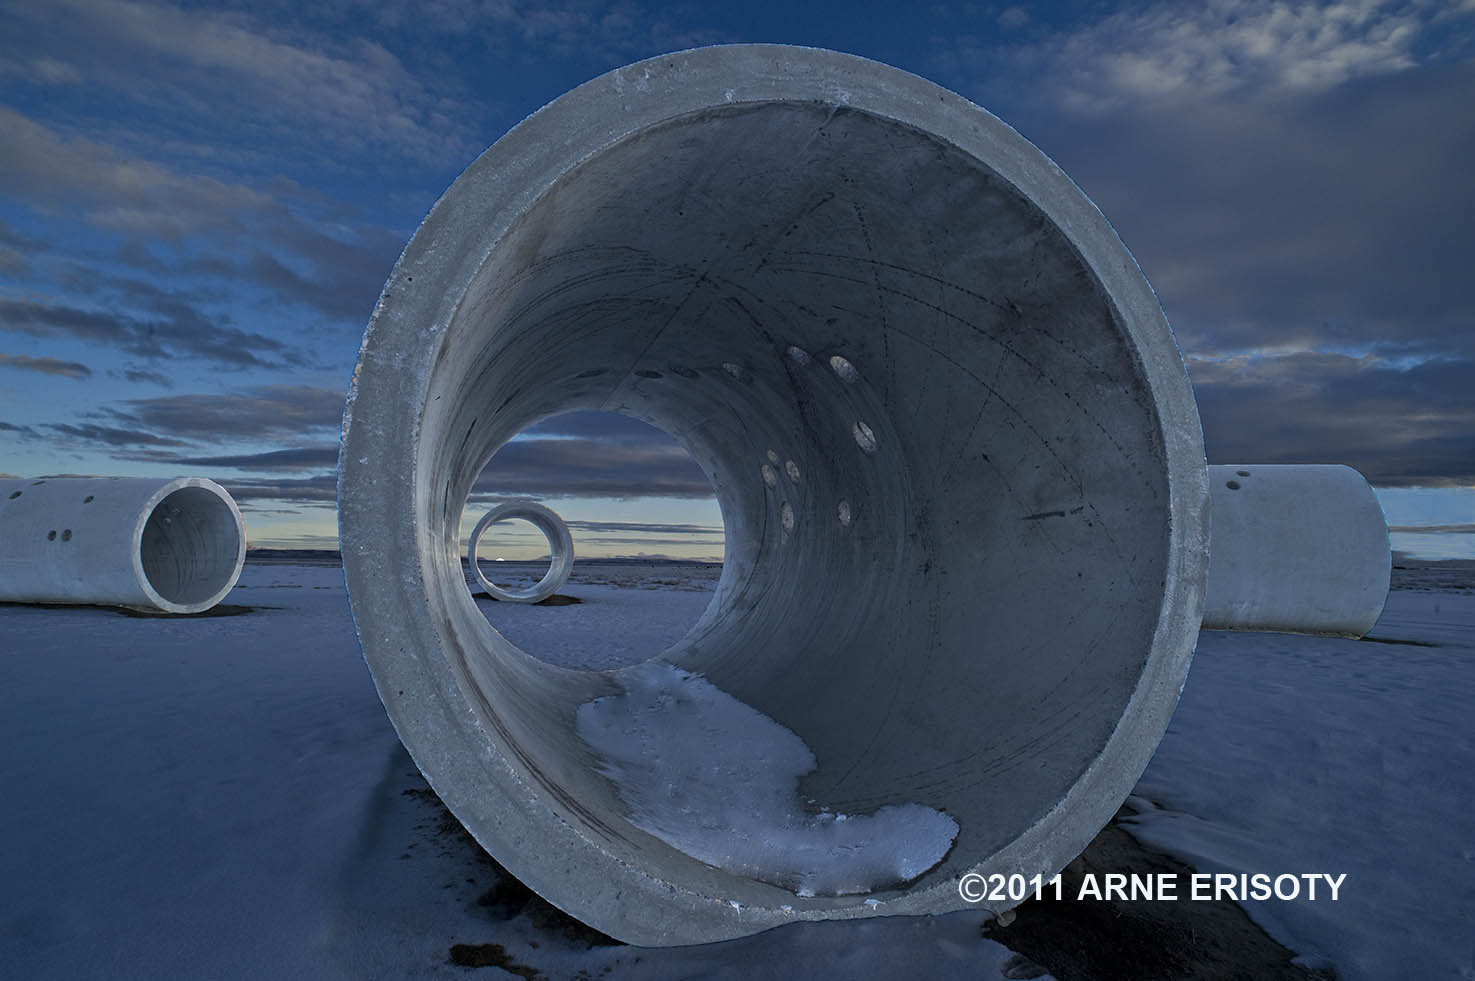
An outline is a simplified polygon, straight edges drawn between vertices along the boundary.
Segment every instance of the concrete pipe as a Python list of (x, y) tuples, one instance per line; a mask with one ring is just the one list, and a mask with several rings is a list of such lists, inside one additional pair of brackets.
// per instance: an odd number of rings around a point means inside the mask
[(0, 479), (0, 601), (60, 604), (93, 604), (149, 608), (177, 614), (201, 613), (218, 604), (237, 582), (244, 563), (246, 541), (242, 517), (230, 495), (214, 481), (200, 478), (51, 478), (40, 480)]
[[(340, 534), (355, 623), (382, 699), (407, 748), (450, 809), (494, 856), (541, 895), (613, 937), (650, 946), (720, 940), (799, 920), (940, 912), (965, 907), (958, 884), (966, 872), (1052, 874), (1077, 855), (1130, 792), (1157, 745), (1185, 680), (1200, 619), (1207, 563), (1209, 490), (1197, 410), (1172, 332), (1139, 268), (1097, 209), (1059, 169), (1009, 127), (957, 95), (890, 67), (829, 51), (761, 45), (683, 51), (620, 69), (569, 92), (506, 134), (449, 187), (402, 254), (368, 326), (344, 417), (339, 492)], [(529, 656), (490, 627), (464, 584), (457, 533), (471, 483), (499, 445), (551, 413), (606, 409), (645, 419), (681, 440), (706, 472), (723, 510), (727, 557), (712, 604), (686, 637), (647, 665), (607, 672), (562, 670)]]
[[(491, 509), (479, 520), (470, 537), (468, 547), (468, 562), (476, 578), (487, 594), (499, 600), (523, 603), (538, 603), (552, 596), (566, 583), (571, 571), (574, 558), (573, 543), (568, 527), (558, 514), (544, 505), (529, 500), (502, 503)], [(526, 589), (508, 589), (491, 582), (482, 571), (477, 556), (479, 543), (487, 528), (496, 522), (516, 519), (528, 521), (541, 531), (547, 540), (550, 548), (550, 567), (539, 582)]]
[(1390, 584), (1391, 552), (1385, 517), (1368, 483), (1355, 469), (1333, 465), (1237, 465), (1209, 467), (1212, 508), (1212, 549), (1202, 626), (1207, 629), (1282, 631), (1360, 637), (1366, 634), (1381, 615)]

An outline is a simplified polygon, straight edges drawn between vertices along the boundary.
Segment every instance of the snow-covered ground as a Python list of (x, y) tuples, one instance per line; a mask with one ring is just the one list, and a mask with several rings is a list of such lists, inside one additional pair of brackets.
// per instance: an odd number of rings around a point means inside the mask
[[(126, 977), (422, 977), (498, 975), (450, 963), (452, 944), (485, 945), (509, 969), (555, 977), (913, 976), (999, 978), (1014, 955), (979, 934), (982, 913), (796, 925), (728, 943), (668, 950), (588, 945), (531, 901), (509, 899), (495, 869), (454, 831), (395, 737), (363, 664), (337, 567), (251, 564), (227, 604), (254, 608), (238, 616), (179, 619), (137, 618), (109, 610), (0, 607), (0, 832), (0, 976), (21, 978)], [(1250, 916), (1312, 963), (1332, 963), (1343, 978), (1475, 977), (1475, 603), (1469, 570), (1452, 575), (1406, 574), (1372, 635), (1386, 642), (1206, 632), (1174, 722), (1133, 798), (1133, 834), (1205, 871), (1347, 873), (1338, 902), (1246, 903)], [(591, 569), (560, 591), (584, 600), (563, 608), (485, 604), (502, 629), (550, 659), (575, 655), (613, 664), (656, 652), (699, 616), (714, 583), (711, 574), (655, 569)]]

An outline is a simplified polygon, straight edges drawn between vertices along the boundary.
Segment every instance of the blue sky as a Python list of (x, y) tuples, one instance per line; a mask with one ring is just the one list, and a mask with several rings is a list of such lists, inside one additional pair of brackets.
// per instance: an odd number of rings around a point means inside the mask
[[(1382, 495), (1392, 524), (1467, 529), (1429, 533), (1459, 552), (1475, 519), (1475, 184), (1475, 3), (1222, 1), (1199, 4), (693, 4), (461, 2), (182, 4), (106, 0), (0, 2), (0, 471), (22, 476), (69, 473), (210, 475), (232, 489), (257, 544), (332, 545), (336, 431), (361, 332), (394, 259), (436, 197), (481, 150), (535, 109), (594, 75), (644, 57), (708, 42), (769, 41), (827, 46), (888, 62), (952, 88), (999, 115), (1054, 158), (1104, 210), (1159, 292), (1196, 386), (1210, 462), (1347, 462), (1381, 486), (1423, 489)], [(720, 555), (720, 513), (677, 446), (638, 425), (582, 415), (546, 426), (500, 456), (476, 500), (512, 493), (542, 497), (574, 523), (582, 554)]]

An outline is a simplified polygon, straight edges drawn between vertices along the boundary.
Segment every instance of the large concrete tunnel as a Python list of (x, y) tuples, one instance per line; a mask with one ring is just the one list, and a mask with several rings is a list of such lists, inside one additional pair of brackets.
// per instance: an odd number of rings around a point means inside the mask
[[(395, 267), (367, 330), (344, 421), (339, 496), (341, 545), (356, 624), (380, 694), (406, 746), (448, 807), (496, 858), (543, 896), (608, 934), (641, 945), (729, 939), (795, 920), (951, 911), (966, 906), (956, 887), (965, 872), (1052, 875), (1080, 852), (1130, 792), (1158, 744), (1186, 677), (1202, 613), (1209, 547), (1209, 487), (1198, 415), (1179, 351), (1152, 289), (1106, 220), (1069, 178), (1015, 131), (964, 99), (917, 77), (864, 59), (813, 49), (748, 44), (683, 52), (625, 67), (579, 87), (524, 121), (481, 156), (438, 201)], [(680, 846), (681, 835), (644, 817), (580, 723), (648, 680), (641, 667), (596, 673), (558, 668), (529, 656), (488, 625), (464, 584), (457, 535), (470, 487), (501, 444), (547, 415), (577, 408), (627, 412), (676, 436), (706, 471), (723, 511), (727, 557), (713, 602), (688, 636), (658, 657), (801, 739), (815, 761), (794, 790), (801, 804), (827, 814), (943, 814), (957, 829), (934, 860), (856, 888), (809, 889), (763, 858), (736, 864)]]

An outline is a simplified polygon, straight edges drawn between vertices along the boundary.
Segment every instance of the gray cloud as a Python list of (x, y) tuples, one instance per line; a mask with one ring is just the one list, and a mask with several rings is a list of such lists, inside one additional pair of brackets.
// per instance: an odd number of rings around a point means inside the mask
[(299, 355), (282, 342), (259, 333), (243, 330), (230, 325), (227, 317), (211, 317), (185, 302), (160, 307), (158, 317), (139, 317), (112, 310), (93, 310), (62, 302), (51, 303), (20, 299), (0, 299), (0, 329), (49, 338), (67, 338), (114, 348), (140, 357), (160, 359), (184, 355), (195, 357), (227, 367), (277, 367), (300, 360)]
[(9, 355), (0, 353), (0, 365), (52, 375), (77, 379), (84, 379), (91, 376), (92, 370), (84, 364), (47, 357), (35, 358), (22, 355)]
[(337, 467), (338, 449), (336, 445), (292, 448), (255, 453), (196, 457), (178, 456), (172, 461), (183, 465), (201, 467), (215, 467), (262, 471), (286, 471)]
[(132, 368), (123, 370), (123, 377), (128, 381), (135, 383), (150, 383), (165, 387), (173, 387), (173, 378), (163, 373), (144, 369)]
[(58, 435), (93, 443), (97, 443), (112, 447), (146, 446), (151, 447), (176, 447), (188, 445), (184, 441), (161, 436), (145, 431), (93, 424), (46, 424), (45, 428)]
[[(2, 49), (8, 62), (26, 62), (42, 52), (63, 68), (107, 93), (118, 93), (181, 129), (191, 120), (207, 114), (228, 121), (229, 128), (248, 137), (292, 133), (295, 143), (315, 142), (322, 152), (374, 153), (438, 164), (446, 151), (461, 152), (469, 137), (466, 107), (445, 91), (449, 86), (433, 74), (442, 91), (434, 91), (379, 43), (355, 35), (358, 31), (312, 32), (303, 29), (301, 8), (293, 9), (297, 31), (271, 31), (241, 13), (115, 0), (56, 0), (15, 5), (6, 13), (16, 40)], [(29, 51), (15, 50), (22, 38)]]
[(688, 524), (674, 524), (575, 520), (566, 522), (570, 528), (591, 532), (642, 533), (692, 535), (705, 536), (725, 534), (722, 526), (708, 526)]
[(264, 500), (297, 503), (303, 505), (318, 505), (331, 506), (336, 503), (337, 475), (328, 473), (306, 478), (259, 480), (247, 478), (227, 478), (219, 481), (238, 502), (250, 502)]
[[(0, 106), (0, 126), (9, 136), (0, 146), (0, 193), (58, 213), (74, 214), (99, 228), (132, 236), (113, 251), (111, 260), (156, 275), (205, 275), (267, 289), (281, 302), (304, 304), (330, 317), (365, 321), (403, 243), (402, 233), (319, 213), (330, 203), (288, 181), (265, 190), (218, 178), (183, 173), (82, 136), (66, 137), (10, 109)], [(125, 290), (127, 282), (90, 269), (77, 269), (73, 288)], [(190, 256), (172, 265), (142, 242), (166, 243), (178, 249), (203, 237), (215, 250), (189, 249)], [(136, 291), (146, 285), (132, 280)]]
[(1475, 377), (1475, 360), (1430, 361), (1399, 370), (1373, 357), (1306, 353), (1209, 361), (1189, 360), (1202, 420), (1207, 454), (1211, 463), (1343, 463), (1354, 467), (1375, 483), (1387, 485), (1469, 485), (1475, 482), (1475, 401), (1470, 396), (1470, 380)]
[(663, 496), (687, 498), (712, 498), (713, 490), (699, 467), (683, 449), (667, 439), (666, 445), (620, 445), (584, 438), (518, 440), (501, 447), (472, 488), (477, 494), (526, 495), (574, 497), (622, 497)]
[[(1467, 380), (1475, 375), (1475, 291), (1468, 285), (1475, 186), (1466, 176), (1475, 151), (1475, 61), (1470, 58), (1475, 9), (1401, 2), (1336, 5), (1229, 0), (1207, 7), (1155, 4), (1122, 10), (1067, 36), (1036, 35), (1021, 48), (1005, 50), (977, 41), (981, 71), (963, 84), (1055, 159), (1104, 211), (1156, 288), (1188, 362), (1211, 462), (1342, 462), (1385, 484), (1459, 484), (1475, 473), (1475, 409)], [(947, 71), (966, 78), (965, 41), (953, 47)]]
[(319, 434), (340, 427), (345, 395), (340, 390), (310, 386), (280, 384), (254, 387), (222, 394), (186, 394), (124, 400), (119, 408), (108, 410), (111, 416), (174, 437), (209, 444), (235, 438), (253, 438), (258, 439)]

